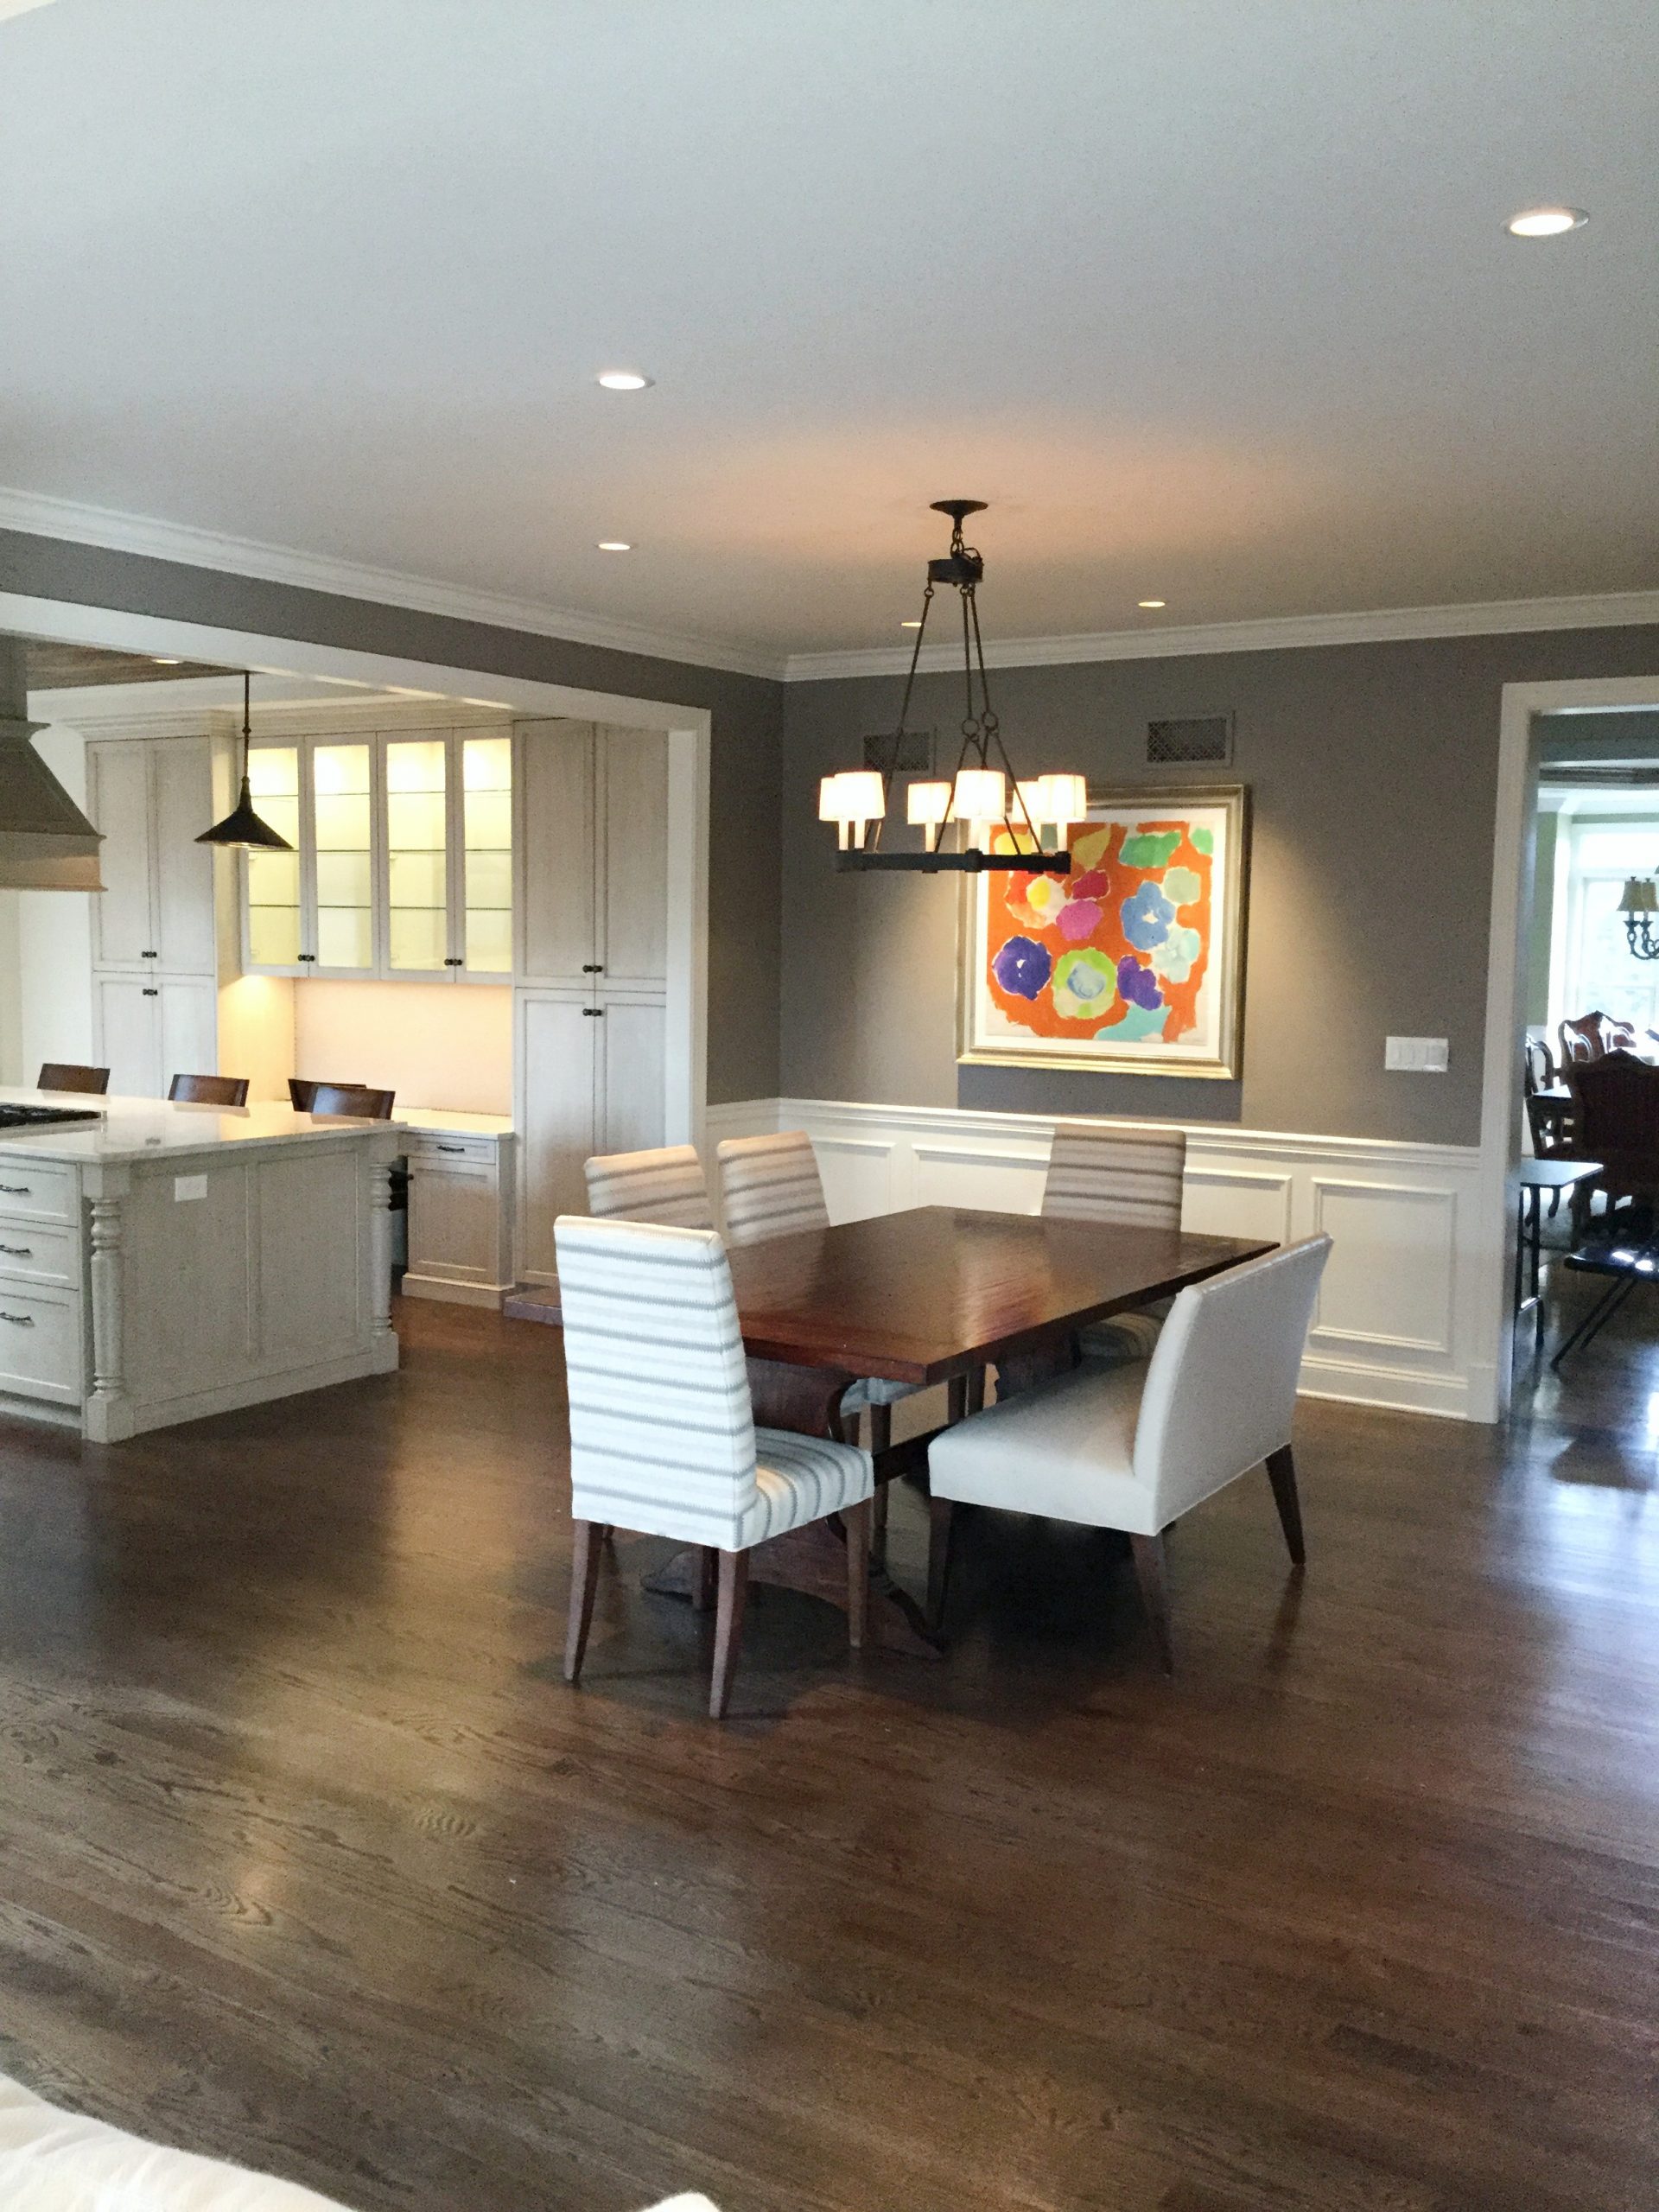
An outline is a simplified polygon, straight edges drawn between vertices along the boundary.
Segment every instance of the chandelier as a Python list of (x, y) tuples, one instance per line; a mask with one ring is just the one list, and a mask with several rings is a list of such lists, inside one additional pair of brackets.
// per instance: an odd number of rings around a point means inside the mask
[(1632, 956), (1642, 962), (1659, 959), (1659, 939), (1654, 936), (1654, 920), (1659, 911), (1659, 893), (1652, 879), (1632, 878), (1626, 880), (1618, 911), (1624, 915), (1628, 947)]
[[(950, 499), (931, 503), (953, 523), (949, 554), (929, 562), (922, 607), (896, 728), (883, 766), (833, 774), (820, 780), (819, 819), (837, 825), (839, 868), (932, 873), (999, 870), (1067, 874), (1071, 855), (1060, 848), (1066, 826), (1085, 817), (1086, 785), (1082, 775), (1062, 772), (1020, 780), (1001, 737), (999, 719), (990, 702), (976, 602), (984, 566), (982, 555), (963, 539), (963, 520), (987, 506), (980, 500)], [(906, 820), (923, 830), (925, 850), (883, 851), (880, 842), (898, 769), (909, 708), (935, 592), (938, 585), (954, 587), (960, 599), (965, 706), (956, 768), (950, 780), (912, 782), (907, 788)], [(941, 842), (955, 830), (955, 844)]]

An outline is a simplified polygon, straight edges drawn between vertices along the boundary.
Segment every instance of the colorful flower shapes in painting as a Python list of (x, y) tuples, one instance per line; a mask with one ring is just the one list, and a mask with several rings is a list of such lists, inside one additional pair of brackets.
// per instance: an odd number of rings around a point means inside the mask
[(1124, 937), (1137, 950), (1148, 951), (1163, 944), (1175, 918), (1175, 909), (1154, 881), (1143, 882), (1121, 906), (1121, 921)]
[(1008, 938), (997, 950), (991, 965), (997, 982), (1009, 995), (1034, 1001), (1050, 981), (1053, 963), (1048, 948), (1031, 939), (1018, 936)]
[(1157, 978), (1151, 969), (1144, 966), (1132, 955), (1126, 955), (1118, 960), (1116, 975), (1116, 987), (1119, 994), (1128, 1004), (1150, 1011), (1159, 1007), (1165, 1002)]
[(1109, 1011), (1117, 991), (1117, 971), (1109, 957), (1095, 948), (1087, 947), (1062, 954), (1055, 967), (1052, 997), (1055, 1012), (1064, 1019), (1097, 1020)]

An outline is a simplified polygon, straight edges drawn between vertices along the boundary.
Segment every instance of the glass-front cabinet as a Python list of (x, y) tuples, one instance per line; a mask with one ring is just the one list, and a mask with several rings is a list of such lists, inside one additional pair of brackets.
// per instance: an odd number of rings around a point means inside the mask
[(433, 981), (505, 980), (512, 972), (512, 736), (500, 730), (428, 730), (253, 741), (249, 766), (255, 805), (297, 848), (293, 855), (248, 853), (245, 874), (245, 967), (252, 971), (287, 975)]

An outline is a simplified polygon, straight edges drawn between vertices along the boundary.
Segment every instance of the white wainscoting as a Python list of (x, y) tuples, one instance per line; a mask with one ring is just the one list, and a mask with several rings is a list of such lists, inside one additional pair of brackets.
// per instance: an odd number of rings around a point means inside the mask
[[(1191, 1229), (1286, 1241), (1325, 1230), (1335, 1240), (1303, 1366), (1302, 1388), (1308, 1395), (1480, 1421), (1497, 1418), (1497, 1378), (1471, 1304), (1494, 1230), (1482, 1235), (1478, 1149), (1196, 1125), (1189, 1127), (1184, 1220)], [(746, 1101), (708, 1109), (706, 1142), (783, 1128), (805, 1128), (814, 1141), (833, 1218), (845, 1221), (915, 1205), (939, 1204), (1033, 1213), (1039, 1206), (1053, 1122), (1036, 1116), (799, 1099)]]

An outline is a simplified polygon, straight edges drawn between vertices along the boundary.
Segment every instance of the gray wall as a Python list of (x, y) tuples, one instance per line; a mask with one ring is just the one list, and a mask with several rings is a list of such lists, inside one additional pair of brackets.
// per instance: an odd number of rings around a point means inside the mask
[[(1020, 766), (1077, 768), (1099, 779), (1218, 772), (1148, 771), (1143, 752), (1147, 720), (1232, 708), (1237, 714), (1236, 779), (1250, 786), (1254, 814), (1242, 1083), (957, 1066), (954, 1020), (957, 890), (949, 879), (840, 876), (833, 867), (833, 833), (815, 820), (817, 777), (860, 760), (860, 739), (897, 715), (898, 679), (856, 678), (789, 685), (785, 721), (782, 1077), (785, 1095), (890, 1103), (1236, 1122), (1256, 1128), (1470, 1144), (1478, 1142), (1500, 695), (1504, 682), (1659, 672), (1659, 626), (1337, 647), (994, 671), (992, 693)], [(1451, 1072), (1440, 1077), (1383, 1072), (1383, 1039), (1389, 1033), (1449, 1038)], [(911, 727), (935, 726), (944, 752), (960, 715), (960, 678), (922, 678)]]
[(709, 1087), (712, 1102), (772, 1095), (779, 1090), (779, 742), (783, 686), (760, 679), (0, 530), (0, 590), (218, 626), (251, 632), (707, 709), (712, 713), (712, 813), (716, 854), (710, 871)]

